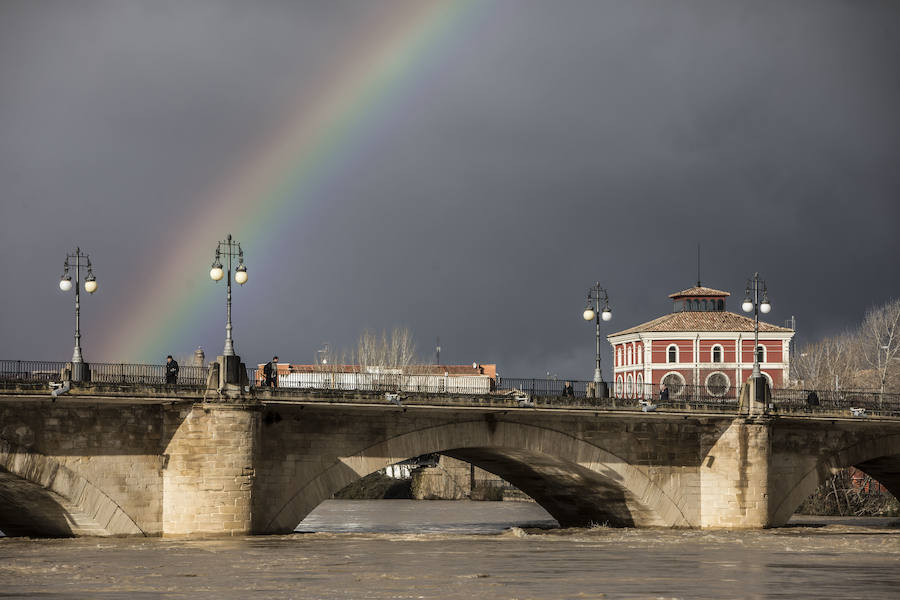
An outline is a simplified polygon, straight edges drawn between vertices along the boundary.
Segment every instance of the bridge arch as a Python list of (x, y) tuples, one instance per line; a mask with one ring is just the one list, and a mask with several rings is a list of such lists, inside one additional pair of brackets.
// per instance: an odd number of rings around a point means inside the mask
[(794, 481), (793, 485), (773, 499), (772, 526), (780, 526), (786, 524), (794, 512), (834, 471), (852, 466), (859, 469), (878, 481), (896, 497), (900, 499), (900, 434), (891, 434), (880, 437), (873, 437), (854, 442), (821, 457)]
[(557, 430), (519, 423), (487, 420), (482, 418), (433, 426), (405, 433), (369, 446), (352, 455), (337, 457), (310, 478), (285, 492), (274, 504), (274, 510), (258, 523), (259, 533), (284, 533), (292, 531), (313, 508), (357, 479), (397, 462), (420, 455), (438, 452), (472, 463), (509, 481), (534, 499), (564, 526), (586, 526), (592, 523), (620, 526), (648, 526), (693, 527), (693, 523), (673, 499), (678, 497), (677, 482), (657, 485), (646, 472), (607, 450)]
[(55, 459), (0, 438), (0, 529), (8, 535), (28, 535), (44, 537), (65, 537), (79, 535), (107, 536), (112, 535), (146, 535), (116, 503), (90, 482)]

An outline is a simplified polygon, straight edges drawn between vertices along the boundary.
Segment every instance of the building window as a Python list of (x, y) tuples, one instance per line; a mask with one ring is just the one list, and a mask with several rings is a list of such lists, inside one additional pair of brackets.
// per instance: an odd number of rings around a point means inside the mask
[(661, 382), (661, 387), (668, 387), (669, 393), (669, 397), (672, 398), (680, 396), (684, 390), (685, 384), (685, 380), (681, 374), (674, 372), (670, 372), (664, 376)]
[(643, 374), (639, 373), (636, 379), (636, 385), (637, 397), (641, 398), (645, 398), (646, 396), (643, 384)]
[(766, 362), (765, 359), (765, 349), (763, 345), (759, 345), (756, 350), (757, 354), (756, 359), (759, 363), (763, 363)]
[(626, 379), (625, 388), (625, 394), (627, 398), (633, 397), (634, 391), (634, 382), (632, 374), (628, 374)]
[(678, 363), (678, 349), (676, 345), (673, 344), (668, 346), (667, 351), (667, 362), (672, 363)]
[(718, 311), (724, 311), (724, 300), (720, 299), (718, 300), (717, 301), (717, 307)]
[(615, 393), (616, 397), (621, 397), (622, 395), (622, 378), (621, 376), (617, 376), (615, 382)]
[(616, 362), (617, 366), (622, 366), (622, 350), (620, 346), (617, 350), (616, 355)]
[(633, 349), (630, 345), (628, 348), (627, 355), (627, 364), (629, 365), (633, 364)]
[(706, 379), (705, 387), (707, 392), (711, 395), (717, 397), (724, 397), (730, 388), (730, 380), (727, 375), (721, 372), (716, 372), (709, 375)]
[(723, 362), (723, 351), (722, 346), (718, 345), (714, 345), (712, 349), (712, 363), (719, 363)]

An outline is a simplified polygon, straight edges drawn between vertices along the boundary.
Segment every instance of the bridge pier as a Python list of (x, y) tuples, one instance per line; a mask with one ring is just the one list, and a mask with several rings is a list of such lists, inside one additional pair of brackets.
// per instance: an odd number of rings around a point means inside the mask
[(769, 475), (771, 463), (771, 419), (764, 417), (736, 418), (716, 439), (703, 458), (700, 468), (700, 528), (765, 528), (771, 525), (769, 506)]
[(165, 450), (163, 472), (162, 535), (168, 536), (211, 535), (224, 536), (247, 535), (252, 531), (252, 500), (255, 475), (255, 457), (259, 432), (260, 414), (259, 405), (247, 404), (216, 404), (192, 405), (168, 411), (165, 417), (165, 426), (170, 437)]

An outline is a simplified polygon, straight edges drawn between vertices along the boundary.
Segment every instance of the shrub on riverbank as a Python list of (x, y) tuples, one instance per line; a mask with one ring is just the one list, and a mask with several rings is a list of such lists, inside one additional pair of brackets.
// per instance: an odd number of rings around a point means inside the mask
[(796, 512), (800, 514), (832, 516), (900, 516), (900, 502), (892, 495), (881, 487), (877, 481), (858, 471), (852, 472), (848, 469), (844, 469), (831, 477), (820, 485), (814, 494), (808, 497)]

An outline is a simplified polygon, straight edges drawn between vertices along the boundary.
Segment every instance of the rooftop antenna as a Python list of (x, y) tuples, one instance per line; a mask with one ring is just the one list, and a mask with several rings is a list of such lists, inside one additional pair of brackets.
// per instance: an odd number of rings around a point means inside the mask
[(697, 246), (697, 287), (701, 287), (700, 274), (700, 243), (698, 243)]

